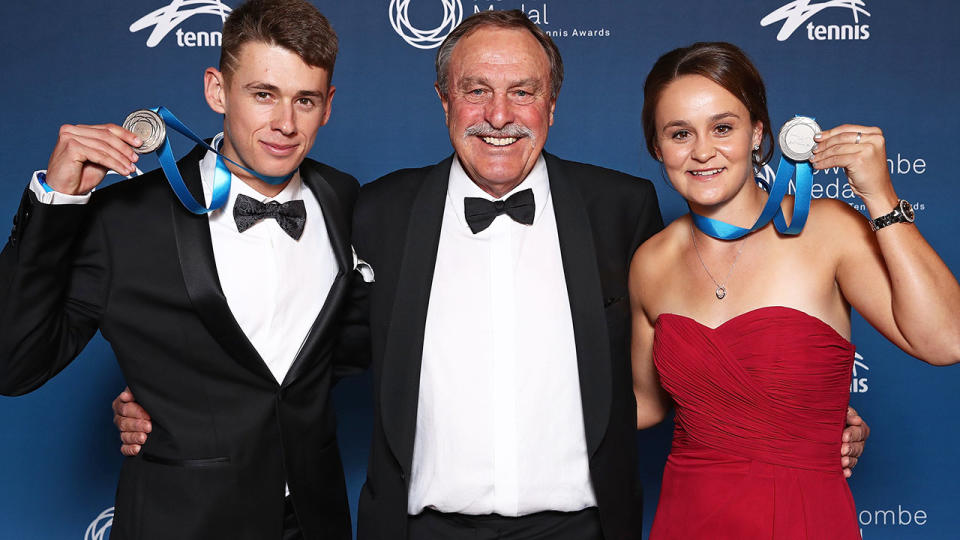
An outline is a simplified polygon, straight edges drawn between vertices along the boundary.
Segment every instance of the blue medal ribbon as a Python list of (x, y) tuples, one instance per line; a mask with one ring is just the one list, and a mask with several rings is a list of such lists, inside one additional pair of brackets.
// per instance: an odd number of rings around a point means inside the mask
[[(782, 155), (773, 184), (766, 187), (769, 196), (755, 224), (748, 229), (733, 225), (691, 212), (694, 225), (708, 236), (723, 240), (734, 240), (742, 237), (765, 226), (772, 220), (777, 231), (782, 234), (797, 235), (802, 231), (808, 217), (812, 196), (812, 167), (808, 161), (797, 162)], [(781, 206), (783, 199), (787, 193), (790, 180), (796, 174), (796, 191), (791, 222), (787, 224)]]
[(159, 115), (166, 125), (218, 155), (216, 165), (210, 206), (206, 207), (196, 201), (187, 188), (178, 170), (168, 137), (164, 137), (162, 144), (156, 151), (161, 167), (165, 174), (170, 186), (185, 208), (195, 214), (201, 215), (223, 207), (227, 201), (230, 189), (231, 174), (223, 160), (225, 160), (265, 182), (272, 185), (279, 185), (289, 180), (294, 175), (295, 171), (285, 176), (269, 176), (263, 175), (224, 156), (217, 149), (207, 143), (192, 131), (163, 106), (150, 109)]

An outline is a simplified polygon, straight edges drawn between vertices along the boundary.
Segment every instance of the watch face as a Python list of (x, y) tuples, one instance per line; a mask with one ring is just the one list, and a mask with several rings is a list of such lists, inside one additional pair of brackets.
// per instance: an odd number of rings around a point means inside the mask
[(905, 200), (901, 200), (899, 205), (900, 211), (903, 216), (908, 223), (913, 223), (915, 219), (915, 214), (914, 210), (912, 206), (909, 202)]

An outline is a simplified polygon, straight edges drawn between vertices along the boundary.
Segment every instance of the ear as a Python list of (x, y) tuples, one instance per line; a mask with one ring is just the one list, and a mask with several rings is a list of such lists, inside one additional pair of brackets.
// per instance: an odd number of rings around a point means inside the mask
[(440, 88), (438, 83), (435, 83), (434, 87), (437, 94), (441, 102), (444, 111), (445, 117), (445, 123), (449, 126), (449, 117), (448, 112), (449, 102), (448, 98), (445, 98), (443, 93)]
[(763, 134), (763, 123), (759, 121), (755, 123), (753, 132), (752, 143), (753, 146), (760, 146), (762, 142)]
[(552, 127), (554, 120), (554, 114), (557, 102), (557, 98), (553, 98), (550, 103), (549, 110), (549, 121), (548, 126)]
[(226, 109), (226, 82), (223, 73), (212, 67), (208, 67), (204, 74), (204, 94), (209, 107), (215, 112), (220, 114), (224, 114)]
[(330, 85), (328, 91), (325, 102), (325, 110), (321, 119), (320, 126), (324, 126), (328, 121), (330, 117), (332, 109), (332, 103), (336, 89), (334, 85)]

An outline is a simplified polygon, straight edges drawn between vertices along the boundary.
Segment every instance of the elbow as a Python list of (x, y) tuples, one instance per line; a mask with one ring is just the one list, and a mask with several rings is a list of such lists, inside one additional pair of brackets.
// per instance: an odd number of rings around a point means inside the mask
[(960, 363), (960, 320), (949, 333), (949, 337), (941, 348), (931, 358), (927, 360), (931, 365), (940, 366), (946, 366)]
[(960, 340), (950, 349), (923, 359), (927, 362), (934, 366), (948, 366), (960, 363)]
[(952, 343), (945, 345), (918, 355), (917, 357), (927, 363), (934, 366), (948, 366), (960, 363), (960, 336), (956, 339), (952, 340)]
[(655, 399), (637, 400), (637, 430), (646, 429), (654, 426), (660, 423), (666, 418), (669, 408), (668, 403), (658, 395)]

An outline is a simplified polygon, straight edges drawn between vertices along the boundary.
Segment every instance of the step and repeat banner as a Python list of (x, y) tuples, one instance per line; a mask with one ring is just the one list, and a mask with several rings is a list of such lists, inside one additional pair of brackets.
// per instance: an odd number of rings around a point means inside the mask
[[(672, 221), (686, 210), (656, 163), (645, 152), (640, 123), (643, 79), (655, 59), (667, 50), (702, 40), (728, 40), (747, 50), (766, 79), (774, 128), (797, 113), (814, 116), (825, 129), (846, 122), (882, 126), (887, 140), (889, 170), (899, 195), (915, 204), (918, 226), (952, 269), (960, 271), (960, 243), (957, 238), (960, 181), (956, 175), (960, 119), (957, 103), (960, 5), (952, 0), (909, 2), (890, 0), (694, 0), (679, 2), (588, 0), (313, 0), (338, 31), (342, 46), (333, 80), (338, 89), (330, 123), (321, 130), (311, 155), (367, 182), (395, 169), (436, 163), (451, 152), (441, 108), (433, 88), (435, 47), (461, 19), (481, 9), (522, 9), (556, 40), (565, 60), (566, 75), (546, 149), (562, 157), (597, 164), (653, 179), (665, 218)], [(3, 123), (0, 139), (0, 218), (8, 226), (32, 171), (45, 167), (60, 124), (119, 122), (133, 109), (164, 105), (205, 137), (220, 131), (221, 119), (206, 107), (202, 94), (203, 69), (217, 64), (223, 19), (240, 0), (35, 0), (4, 3), (0, 34), (7, 85), (0, 101)], [(109, 404), (125, 385), (108, 344), (97, 336), (77, 360), (47, 385), (25, 397), (0, 399), (0, 539), (103, 539), (109, 536), (115, 485), (122, 458)], [(865, 540), (944, 539), (960, 536), (955, 490), (960, 474), (956, 448), (960, 423), (960, 370), (931, 367), (902, 353), (855, 315), (852, 339), (857, 348), (850, 399), (873, 428), (867, 449), (850, 482)], [(372, 416), (368, 375), (342, 382), (335, 391), (340, 437), (354, 514), (366, 463)], [(672, 427), (665, 424), (638, 434), (647, 529), (651, 524)], [(865, 212), (840, 169), (815, 174), (814, 197), (837, 198)], [(192, 143), (175, 135), (170, 139), (178, 156), (190, 149)], [(158, 165), (151, 156), (139, 163), (145, 171)]]

